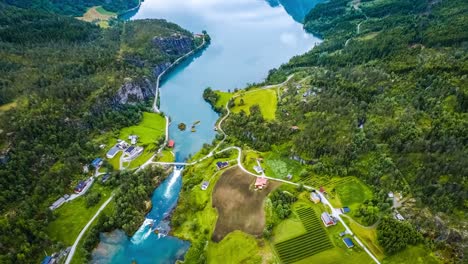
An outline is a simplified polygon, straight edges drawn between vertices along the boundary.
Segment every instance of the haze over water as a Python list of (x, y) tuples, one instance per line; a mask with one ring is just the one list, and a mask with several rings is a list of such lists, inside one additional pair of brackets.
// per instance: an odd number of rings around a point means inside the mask
[[(302, 21), (306, 13), (320, 1), (316, 0), (191, 0), (147, 0), (142, 3), (141, 7), (131, 19), (162, 18), (175, 23), (190, 31), (197, 33), (206, 30), (212, 39), (211, 44), (200, 54), (180, 65), (167, 76), (161, 87), (161, 110), (171, 117), (170, 138), (175, 140), (176, 160), (182, 161), (199, 150), (204, 143), (211, 143), (215, 135), (213, 128), (218, 116), (202, 98), (203, 90), (207, 87), (222, 90), (242, 88), (248, 83), (261, 82), (267, 75), (269, 70), (287, 62), (290, 58), (308, 51), (321, 40), (305, 32), (298, 21)], [(188, 249), (189, 243), (173, 237), (158, 238), (152, 231), (148, 219), (130, 240), (120, 231), (100, 236), (102, 241), (93, 254), (93, 263), (129, 263), (135, 259), (138, 264), (147, 263), (172, 263)], [(153, 193), (152, 201), (154, 206), (147, 217), (155, 222), (153, 227), (167, 225), (162, 220), (170, 213), (176, 204), (182, 183), (180, 173), (174, 173)], [(177, 125), (181, 122), (186, 123), (188, 128), (196, 121), (202, 121), (196, 128), (197, 132), (179, 131)]]

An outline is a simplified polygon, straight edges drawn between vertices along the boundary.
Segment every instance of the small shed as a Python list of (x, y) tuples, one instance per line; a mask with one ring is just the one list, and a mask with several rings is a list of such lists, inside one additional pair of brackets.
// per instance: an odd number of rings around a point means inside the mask
[(169, 140), (168, 145), (169, 148), (174, 148), (175, 144), (175, 141), (173, 140)]
[(253, 168), (256, 172), (257, 173), (259, 174), (263, 172), (263, 168), (262, 167), (257, 165), (258, 166), (254, 166)]
[(351, 212), (350, 211), (350, 208), (346, 206), (346, 207), (341, 208), (341, 212), (346, 214), (347, 213)]
[(101, 182), (103, 183), (107, 182), (107, 181), (111, 176), (111, 174), (109, 173), (107, 173), (102, 177)]
[(206, 190), (208, 188), (209, 184), (209, 182), (207, 181), (203, 181), (201, 186), (201, 190)]
[(351, 248), (354, 247), (354, 243), (352, 242), (351, 238), (344, 238), (342, 239), (343, 241), (347, 247), (347, 248)]
[(103, 160), (101, 158), (97, 158), (93, 160), (91, 164), (93, 167), (97, 168), (102, 165)]
[(220, 170), (228, 166), (229, 164), (230, 163), (226, 161), (224, 162), (217, 162), (216, 165), (218, 170)]

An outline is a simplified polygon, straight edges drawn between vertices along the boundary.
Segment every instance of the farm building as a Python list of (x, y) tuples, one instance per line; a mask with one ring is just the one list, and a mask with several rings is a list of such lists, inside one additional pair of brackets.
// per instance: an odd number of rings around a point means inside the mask
[(336, 223), (334, 219), (326, 212), (323, 212), (321, 216), (321, 218), (325, 226), (328, 227), (334, 225), (336, 225)]
[(256, 189), (260, 189), (260, 190), (266, 187), (268, 182), (267, 178), (263, 177), (257, 177), (255, 183), (255, 187)]
[(91, 164), (93, 167), (97, 168), (102, 165), (103, 161), (101, 158), (97, 158), (93, 160)]
[(201, 186), (201, 190), (206, 190), (208, 188), (209, 184), (209, 182), (207, 181), (203, 181)]
[(344, 238), (342, 239), (343, 241), (347, 247), (347, 248), (351, 248), (354, 247), (354, 243), (352, 242), (351, 238)]
[(74, 190), (76, 192), (74, 193), (78, 193), (82, 192), (85, 187), (86, 187), (87, 183), (86, 181), (80, 181), (77, 186), (76, 186)]
[(406, 220), (405, 219), (400, 213), (396, 213), (394, 218), (397, 220), (402, 221)]
[(107, 153), (106, 156), (108, 159), (112, 159), (120, 150), (120, 148), (116, 145), (117, 146), (113, 146)]
[(134, 145), (137, 143), (138, 137), (137, 135), (130, 135), (128, 138), (133, 146)]
[(135, 146), (130, 146), (125, 152), (125, 154), (129, 157), (127, 158), (133, 159), (140, 155), (143, 151), (143, 147)]
[(104, 183), (112, 176), (110, 175), (112, 174), (108, 173), (106, 174), (102, 177), (101, 182)]
[(169, 140), (168, 145), (166, 145), (170, 148), (174, 148), (175, 144), (175, 141), (173, 140)]
[(118, 140), (117, 142), (119, 142), (115, 145), (121, 149), (125, 149), (129, 147), (129, 144), (126, 142), (122, 140)]
[(344, 213), (349, 213), (350, 212), (350, 208), (348, 207), (343, 207), (342, 209), (341, 207), (341, 212)]
[(316, 204), (320, 203), (321, 201), (321, 199), (319, 195), (315, 192), (311, 192), (310, 197), (311, 201), (312, 201)]
[(229, 164), (229, 162), (217, 162), (216, 165), (218, 170), (220, 170), (228, 166)]
[(393, 192), (389, 192), (388, 195), (389, 198), (394, 198), (394, 193)]
[(293, 176), (291, 175), (293, 174), (289, 174), (285, 177), (289, 180), (291, 180)]
[(54, 210), (61, 206), (62, 204), (66, 202), (66, 200), (68, 197), (67, 195), (67, 198), (63, 197), (61, 197), (57, 200), (50, 206), (49, 207), (50, 210)]
[(257, 173), (259, 174), (263, 172), (263, 168), (262, 167), (257, 165), (258, 166), (254, 166), (253, 168), (256, 172)]

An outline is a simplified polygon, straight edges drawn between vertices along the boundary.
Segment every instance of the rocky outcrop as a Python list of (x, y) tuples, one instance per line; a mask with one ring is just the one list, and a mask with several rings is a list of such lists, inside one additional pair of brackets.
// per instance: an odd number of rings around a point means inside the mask
[(137, 79), (126, 78), (124, 83), (117, 92), (114, 98), (114, 103), (121, 104), (132, 104), (136, 103), (141, 102), (148, 99), (153, 99), (155, 94), (155, 88), (153, 84), (148, 78), (145, 77)]
[(166, 63), (162, 63), (157, 65), (153, 68), (153, 76), (156, 78), (165, 70), (172, 64), (169, 62), (164, 62)]
[(152, 41), (154, 45), (162, 51), (169, 55), (178, 56), (182, 55), (189, 52), (194, 48), (194, 44), (193, 39), (187, 36), (179, 34), (174, 34), (169, 37), (154, 37)]

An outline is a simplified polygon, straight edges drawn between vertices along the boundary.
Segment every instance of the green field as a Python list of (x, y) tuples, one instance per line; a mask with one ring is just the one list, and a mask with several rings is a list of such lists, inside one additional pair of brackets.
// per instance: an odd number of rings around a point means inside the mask
[(111, 215), (114, 209), (115, 209), (115, 204), (113, 199), (101, 213), (99, 217), (97, 218), (95, 220), (90, 226), (87, 231), (78, 244), (75, 253), (71, 262), (71, 264), (77, 264), (88, 263), (88, 259), (86, 259), (86, 257), (87, 251), (83, 248), (83, 244), (87, 235), (88, 235), (90, 230), (97, 224), (99, 218), (100, 217), (104, 214)]
[(351, 221), (345, 217), (343, 217), (344, 220), (348, 225), (356, 236), (358, 236), (360, 239), (368, 248), (378, 259), (383, 259), (385, 255), (383, 249), (378, 245), (376, 228), (367, 228), (360, 225), (353, 221)]
[(228, 234), (222, 241), (218, 243), (214, 243), (210, 242), (208, 245), (207, 250), (208, 263), (256, 263), (255, 260), (259, 259), (261, 262), (261, 258), (262, 257), (258, 256), (259, 250), (256, 239), (252, 236), (247, 234), (240, 231), (235, 231)]
[(382, 262), (384, 264), (401, 264), (399, 263), (406, 264), (437, 264), (442, 262), (437, 260), (433, 253), (427, 250), (422, 246), (412, 246), (399, 253), (389, 257), (385, 258)]
[[(371, 190), (363, 183), (359, 180), (353, 177), (352, 180), (343, 181), (338, 183), (335, 188), (338, 197), (340, 201), (342, 206), (349, 206), (352, 211), (357, 209), (361, 203), (368, 199), (371, 199), (373, 195)], [(348, 178), (343, 178), (346, 179)]]
[[(129, 164), (127, 162), (125, 165), (130, 168), (135, 168), (146, 162), (155, 152), (159, 146), (156, 144), (159, 139), (165, 136), (166, 120), (163, 116), (153, 113), (144, 112), (142, 120), (138, 125), (122, 128), (118, 134), (111, 134), (108, 138), (105, 152), (117, 143), (117, 139), (121, 139), (129, 142), (128, 137), (131, 135), (136, 135), (139, 137), (136, 145), (144, 147), (143, 153)], [(113, 159), (108, 160), (113, 165), (114, 169), (118, 169), (119, 160), (122, 153), (120, 151)]]
[(48, 225), (47, 230), (48, 235), (53, 239), (64, 243), (67, 245), (72, 245), (81, 230), (97, 211), (102, 204), (111, 196), (111, 190), (99, 184), (99, 177), (88, 191), (89, 193), (94, 192), (101, 193), (101, 199), (99, 203), (89, 208), (86, 208), (85, 203), (85, 196), (79, 197), (68, 203), (63, 204), (62, 206), (55, 210), (54, 214), (58, 217)]
[(219, 97), (218, 101), (217, 101), (215, 106), (218, 108), (220, 108), (224, 109), (229, 100), (232, 98), (233, 94), (233, 93), (226, 92), (222, 91), (215, 91), (216, 94), (220, 96)]
[(306, 231), (306, 233), (285, 241), (281, 242), (275, 244), (275, 248), (279, 256), (283, 263), (292, 263), (319, 253), (328, 249), (333, 248), (333, 245), (329, 238), (327, 233), (324, 229), (321, 221), (313, 209), (309, 207), (301, 208), (296, 211)]
[(302, 223), (298, 217), (297, 216), (296, 218), (294, 213), (290, 218), (280, 222), (274, 229), (273, 237), (272, 241), (276, 243), (278, 242), (287, 240), (298, 236), (305, 233), (306, 231)]
[(267, 172), (267, 175), (273, 177), (281, 179), (285, 179), (288, 174), (290, 174), (293, 176), (291, 181), (297, 181), (299, 178), (299, 176), (303, 169), (303, 166), (297, 161), (292, 160), (287, 157), (282, 157), (278, 152), (274, 151), (265, 155), (265, 168)]
[[(277, 107), (277, 97), (275, 89), (266, 89), (264, 90), (255, 90), (246, 92), (242, 95), (238, 96), (235, 100), (235, 106), (231, 109), (233, 113), (237, 113), (243, 110), (249, 115), (249, 110), (252, 105), (258, 104), (261, 112), (263, 116), (266, 120), (271, 120), (275, 119), (275, 115)], [(239, 105), (242, 98), (245, 104)]]

